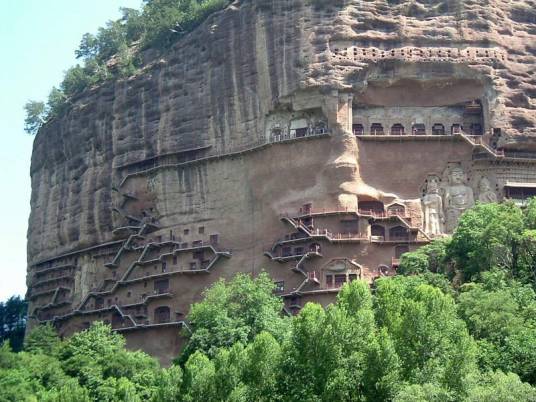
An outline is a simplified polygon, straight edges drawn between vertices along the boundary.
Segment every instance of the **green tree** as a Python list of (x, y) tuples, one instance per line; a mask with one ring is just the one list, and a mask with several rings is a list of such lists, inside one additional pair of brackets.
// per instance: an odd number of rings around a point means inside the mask
[(97, 37), (90, 33), (85, 33), (82, 37), (79, 47), (75, 52), (76, 58), (88, 59), (91, 58), (96, 58), (99, 52), (98, 41)]
[(205, 355), (199, 351), (195, 351), (189, 358), (185, 365), (184, 385), (185, 389), (183, 396), (185, 402), (191, 402), (204, 401), (208, 402), (217, 401), (217, 396), (215, 384), (215, 375), (216, 375), (214, 363)]
[(326, 313), (320, 305), (308, 303), (303, 308), (298, 316), (293, 319), (292, 334), (289, 340), (285, 342), (283, 351), (284, 359), (282, 363), (282, 373), (293, 373), (283, 377), (281, 383), (281, 394), (285, 396), (288, 401), (320, 401), (327, 379), (337, 366), (340, 361), (334, 344), (328, 340), (325, 333), (326, 329)]
[(451, 296), (430, 285), (421, 283), (415, 277), (398, 277), (393, 279), (382, 279), (377, 281), (376, 297), (377, 319), (380, 325), (385, 327), (391, 337), (400, 360), (402, 380), (415, 384), (431, 383), (462, 396), (466, 390), (467, 378), (475, 372), (476, 350), (475, 345), (467, 330), (464, 322), (458, 318), (455, 303)]
[(116, 21), (108, 21), (105, 27), (99, 28), (97, 35), (97, 41), (98, 51), (96, 57), (99, 60), (105, 62), (118, 53), (120, 48), (128, 45), (126, 37), (126, 30), (124, 24), (120, 19)]
[(29, 401), (54, 400), (54, 395), (57, 395), (57, 390), (68, 386), (72, 381), (63, 371), (60, 363), (55, 356), (50, 356), (40, 353), (35, 354), (26, 352), (13, 353), (10, 349), (7, 342), (0, 349), (0, 400), (5, 401)]
[(531, 402), (536, 401), (536, 389), (528, 384), (521, 382), (518, 376), (512, 373), (505, 374), (499, 371), (497, 372), (491, 372), (482, 376), (478, 384), (471, 388), (466, 399), (467, 402)]
[(24, 109), (26, 114), (24, 124), (24, 129), (28, 134), (35, 135), (41, 127), (45, 122), (46, 113), (45, 112), (45, 106), (44, 102), (30, 100), (24, 105)]
[(31, 353), (40, 353), (48, 355), (56, 355), (59, 351), (61, 343), (56, 331), (50, 324), (44, 324), (36, 327), (27, 335), (24, 341), (24, 350)]
[(374, 336), (375, 324), (370, 291), (366, 282), (354, 281), (343, 287), (338, 297), (338, 303), (325, 311), (321, 306), (314, 304), (307, 304), (293, 321), (291, 338), (283, 345), (283, 360), (281, 372), (294, 374), (282, 378), (280, 394), (290, 401), (306, 400), (313, 401), (353, 401), (363, 397), (364, 370)]
[(229, 283), (222, 280), (218, 281), (204, 293), (204, 300), (192, 305), (188, 318), (191, 324), (191, 333), (187, 334), (189, 340), (181, 358), (184, 362), (190, 354), (197, 350), (202, 351), (212, 358), (219, 347), (228, 347), (237, 342), (245, 344), (252, 340), (259, 333), (266, 331), (278, 338), (284, 337), (288, 327), (287, 320), (281, 314), (283, 307), (282, 299), (273, 295), (274, 284), (266, 273), (262, 273), (255, 279), (245, 274), (238, 274)]
[(397, 272), (404, 275), (421, 274), (426, 272), (441, 273), (448, 273), (447, 248), (450, 242), (450, 238), (435, 239), (429, 244), (420, 248), (416, 251), (404, 253), (401, 258), (400, 266)]
[(236, 343), (232, 347), (219, 349), (213, 360), (215, 369), (214, 382), (214, 386), (218, 401), (228, 399), (235, 389), (239, 389), (242, 388), (241, 379), (244, 360), (244, 346), (240, 343)]
[(524, 211), (524, 219), (525, 227), (530, 230), (536, 230), (536, 197), (531, 197), (528, 201), (527, 205)]
[(429, 270), (429, 263), (428, 256), (420, 248), (416, 251), (410, 252), (405, 253), (401, 256), (399, 269), (396, 271), (400, 274), (407, 275), (411, 275), (420, 274), (425, 272)]
[(26, 325), (27, 307), (27, 302), (18, 296), (12, 296), (5, 302), (0, 302), (0, 343), (8, 340), (13, 350), (18, 351), (22, 349)]
[(90, 329), (77, 333), (70, 338), (61, 349), (60, 358), (62, 366), (67, 374), (78, 379), (81, 385), (88, 389), (92, 398), (99, 400), (119, 400), (140, 398), (144, 400), (150, 400), (155, 392), (158, 375), (158, 366), (156, 360), (141, 352), (130, 352), (125, 349), (125, 341), (122, 336), (112, 331), (110, 326), (97, 322), (92, 325)]
[(405, 384), (397, 394), (394, 399), (394, 402), (447, 402), (451, 401), (453, 402), (457, 400), (453, 394), (441, 386), (434, 383), (426, 383), (422, 384)]
[(64, 77), (63, 81), (61, 85), (62, 91), (68, 96), (81, 92), (92, 84), (93, 78), (84, 67), (78, 64), (70, 68), (66, 71)]
[(129, 44), (139, 41), (143, 36), (145, 34), (146, 28), (140, 11), (135, 9), (122, 7), (120, 8), (122, 15), (121, 20), (124, 25), (125, 34), (126, 42)]
[(68, 101), (67, 96), (61, 88), (53, 87), (50, 92), (47, 101), (46, 107), (47, 121), (52, 118), (57, 117), (63, 114), (66, 110), (68, 105), (67, 103)]
[(151, 47), (164, 48), (169, 46), (201, 23), (206, 17), (214, 12), (223, 8), (229, 4), (230, 0), (144, 0), (145, 4), (142, 16), (144, 23), (146, 33), (143, 39), (144, 47)]
[(280, 374), (280, 367), (282, 356), (282, 352), (281, 347), (277, 340), (268, 332), (262, 332), (254, 338), (253, 342), (248, 345), (244, 353), (244, 364), (242, 374), (242, 382), (246, 387), (244, 393), (246, 396), (246, 400), (264, 402), (279, 400), (280, 396), (278, 393), (278, 377)]
[(152, 401), (157, 402), (171, 402), (180, 401), (182, 396), (181, 390), (183, 379), (183, 372), (180, 366), (175, 365), (168, 368), (162, 369), (157, 375), (155, 384), (156, 388)]
[(79, 385), (76, 379), (69, 379), (60, 387), (54, 387), (38, 394), (38, 400), (44, 402), (91, 402), (91, 399), (87, 390)]
[(122, 15), (121, 19), (109, 21), (94, 34), (88, 33), (84, 34), (75, 53), (76, 57), (84, 62), (67, 69), (59, 88), (52, 88), (46, 106), (43, 102), (29, 101), (26, 105), (25, 131), (34, 135), (41, 126), (54, 117), (63, 115), (68, 109), (69, 101), (71, 97), (109, 79), (128, 77), (136, 73), (140, 67), (140, 50), (150, 48), (164, 51), (177, 40), (200, 24), (211, 14), (227, 6), (231, 0), (144, 0), (142, 9), (121, 8)]
[(401, 380), (400, 375), (400, 359), (397, 354), (394, 344), (386, 329), (382, 328), (378, 333), (374, 340), (371, 344), (367, 359), (366, 366), (364, 373), (364, 388), (367, 401), (391, 401), (397, 393), (400, 387)]
[(459, 297), (458, 308), (460, 315), (465, 321), (471, 333), (477, 341), (479, 346), (479, 360), (481, 368), (486, 371), (499, 369), (505, 372), (513, 372), (517, 374), (525, 381), (536, 384), (536, 296), (533, 289), (514, 280), (510, 280), (500, 271), (493, 271), (484, 275), (481, 283), (472, 283), (464, 285)]
[(512, 203), (492, 204), (479, 204), (464, 213), (460, 219), (458, 226), (447, 248), (447, 255), (456, 263), (456, 267), (463, 273), (465, 281), (469, 280), (480, 272), (488, 270), (494, 267), (504, 267), (516, 275), (519, 268), (519, 245), (524, 226), (524, 218), (521, 210)]
[(536, 229), (525, 229), (521, 235), (519, 249), (519, 254), (517, 275), (522, 282), (531, 284), (536, 289)]

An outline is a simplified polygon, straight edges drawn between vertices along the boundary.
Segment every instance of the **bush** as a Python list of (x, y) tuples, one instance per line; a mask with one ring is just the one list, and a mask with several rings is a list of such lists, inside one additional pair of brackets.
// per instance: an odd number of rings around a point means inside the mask
[(188, 318), (191, 323), (191, 333), (187, 333), (189, 342), (183, 353), (181, 361), (185, 361), (193, 351), (200, 350), (212, 358), (220, 347), (230, 346), (237, 342), (248, 343), (259, 333), (266, 331), (277, 337), (284, 336), (287, 326), (287, 320), (280, 315), (283, 307), (282, 299), (273, 295), (274, 284), (266, 273), (262, 273), (255, 279), (245, 274), (239, 274), (231, 281), (227, 283), (223, 279), (217, 282), (205, 292), (203, 301), (192, 305)]
[(437, 239), (413, 252), (407, 252), (402, 255), (398, 272), (399, 273), (406, 275), (418, 274), (428, 272), (447, 274), (448, 270), (447, 256), (446, 251), (450, 242), (450, 238), (445, 238), (443, 239)]
[(161, 369), (154, 359), (143, 353), (126, 350), (124, 337), (113, 332), (110, 326), (98, 323), (64, 341), (60, 341), (51, 326), (37, 327), (27, 338), (25, 351), (14, 353), (7, 342), (0, 348), (0, 401), (133, 401), (169, 402), (174, 401), (290, 401), (360, 401), (365, 402), (410, 401), (498, 401), (533, 401), (535, 397), (536, 347), (536, 296), (531, 287), (510, 279), (502, 270), (481, 273), (478, 282), (464, 284), (458, 298), (430, 284), (430, 278), (440, 278), (440, 274), (431, 273), (378, 279), (373, 293), (366, 282), (354, 281), (343, 286), (335, 303), (326, 308), (308, 302), (297, 316), (287, 319), (280, 317), (281, 301), (272, 294), (273, 285), (265, 273), (256, 279), (243, 274), (228, 282), (219, 281), (206, 292), (204, 300), (196, 304), (189, 317), (193, 322), (193, 334), (188, 345), (189, 354), (183, 365)]

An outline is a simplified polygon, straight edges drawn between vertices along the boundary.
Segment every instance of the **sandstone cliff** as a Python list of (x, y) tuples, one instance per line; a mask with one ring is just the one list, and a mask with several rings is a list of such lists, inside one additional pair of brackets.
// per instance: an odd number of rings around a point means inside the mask
[(158, 58), (147, 51), (145, 68), (129, 79), (105, 83), (78, 96), (65, 115), (44, 125), (35, 139), (31, 170), (32, 195), (28, 234), (29, 323), (52, 321), (63, 336), (87, 327), (94, 319), (110, 322), (115, 330), (126, 332), (128, 346), (143, 349), (169, 363), (181, 347), (176, 326), (183, 326), (192, 302), (198, 300), (204, 288), (221, 277), (230, 278), (237, 272), (269, 272), (290, 313), (296, 312), (309, 300), (328, 304), (344, 282), (359, 278), (370, 281), (377, 277), (395, 274), (402, 254), (453, 231), (462, 212), (479, 200), (523, 200), (536, 193), (536, 83), (532, 71), (536, 62), (536, 27), (534, 2), (427, 0), (396, 1), (242, 0), (216, 13)]
[[(368, 89), (397, 81), (404, 92), (403, 78), (424, 78), (431, 74), (490, 81), (489, 94), (492, 126), (502, 128), (508, 145), (527, 140), (534, 133), (536, 84), (532, 70), (536, 56), (535, 2), (438, 0), (430, 1), (340, 1), (331, 6), (312, 7), (302, 0), (284, 1), (236, 1), (225, 10), (212, 16), (198, 29), (176, 44), (169, 54), (150, 62), (142, 73), (127, 80), (104, 84), (79, 97), (67, 114), (43, 127), (35, 141), (32, 162), (32, 207), (28, 235), (28, 260), (32, 262), (69, 250), (109, 240), (113, 224), (110, 207), (112, 188), (121, 178), (120, 166), (163, 154), (195, 149), (201, 154), (224, 152), (259, 139), (264, 130), (264, 117), (283, 99), (300, 89), (321, 88), (351, 89), (366, 98)], [(400, 49), (423, 48), (422, 54), (400, 55)], [(479, 49), (483, 55), (465, 55), (464, 50)], [(371, 49), (378, 49), (378, 54), (372, 55)], [(437, 55), (437, 49), (444, 49), (442, 55)], [(435, 54), (426, 53), (431, 47)]]

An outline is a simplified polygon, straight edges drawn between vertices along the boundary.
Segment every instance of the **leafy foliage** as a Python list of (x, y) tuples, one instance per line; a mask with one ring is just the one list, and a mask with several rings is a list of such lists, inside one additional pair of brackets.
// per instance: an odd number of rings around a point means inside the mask
[(28, 134), (35, 135), (41, 126), (41, 125), (45, 123), (46, 114), (45, 109), (45, 103), (37, 101), (29, 101), (25, 104), (24, 108), (26, 115), (24, 123), (24, 129)]
[[(534, 394), (534, 380), (527, 374), (535, 371), (527, 363), (533, 360), (528, 349), (524, 351), (528, 357), (520, 367), (513, 365), (507, 367), (499, 361), (482, 362), (481, 338), (473, 339), (477, 320), (467, 319), (470, 302), (460, 296), (449, 287), (446, 292), (430, 283), (438, 280), (440, 273), (427, 277), (423, 275), (378, 279), (373, 296), (367, 284), (358, 280), (344, 286), (340, 293), (336, 304), (325, 309), (315, 304), (307, 304), (292, 321), (289, 335), (278, 339), (263, 331), (245, 346), (240, 341), (229, 347), (219, 348), (210, 356), (198, 350), (191, 355), (185, 365), (185, 400), (329, 401), (448, 401), (509, 400), (530, 401)], [(513, 298), (528, 303), (531, 299), (530, 287), (519, 285), (512, 293)], [(475, 285), (487, 290), (495, 274), (488, 273)], [(528, 322), (534, 315), (529, 311), (517, 311)], [(496, 324), (491, 316), (485, 324), (495, 328)], [(510, 399), (506, 390), (509, 386), (514, 390)], [(505, 288), (510, 289), (512, 284), (505, 281)], [(463, 295), (472, 290), (464, 288)], [(524, 336), (535, 337), (525, 331)]]
[(32, 353), (50, 355), (56, 356), (59, 352), (60, 348), (60, 340), (54, 328), (50, 324), (46, 324), (37, 327), (27, 336), (24, 342), (24, 350)]
[(505, 402), (532, 401), (536, 400), (536, 389), (528, 384), (521, 382), (518, 376), (512, 373), (505, 374), (501, 371), (488, 373), (480, 378), (479, 383), (470, 390), (467, 397), (467, 402)]
[(405, 275), (416, 274), (421, 274), (426, 272), (443, 273), (448, 272), (448, 268), (446, 251), (450, 242), (450, 238), (446, 238), (436, 240), (428, 245), (424, 246), (413, 252), (404, 253), (401, 258), (401, 265), (398, 272)]
[(27, 303), (17, 295), (9, 298), (6, 302), (0, 302), (0, 342), (9, 341), (13, 350), (18, 351), (22, 349), (23, 342), (26, 325)]
[(466, 322), (471, 333), (479, 344), (479, 363), (483, 370), (494, 370), (499, 369), (505, 372), (513, 372), (519, 375), (522, 380), (535, 384), (536, 380), (536, 294), (532, 287), (507, 278), (504, 271), (495, 271), (482, 274), (482, 283), (471, 283), (463, 286), (459, 299), (458, 308), (461, 316)]
[(464, 213), (449, 245), (448, 253), (456, 263), (466, 280), (470, 280), (475, 274), (498, 266), (506, 268), (515, 273), (518, 269), (518, 249), (524, 226), (523, 214), (520, 208), (511, 203), (492, 204), (479, 204)]
[(144, 0), (141, 10), (121, 7), (122, 17), (115, 21), (109, 21), (94, 34), (88, 33), (84, 34), (75, 53), (76, 57), (82, 60), (82, 64), (78, 64), (66, 70), (62, 83), (51, 90), (47, 103), (34, 101), (28, 101), (26, 105), (25, 131), (31, 134), (36, 134), (41, 126), (55, 117), (62, 115), (68, 109), (71, 98), (85, 90), (108, 80), (131, 76), (142, 67), (141, 52), (149, 48), (164, 51), (179, 39), (199, 25), (211, 14), (226, 7), (231, 0)]
[(512, 203), (501, 203), (479, 204), (467, 211), (461, 216), (458, 227), (452, 237), (436, 240), (416, 251), (403, 254), (401, 259), (399, 273), (406, 275), (436, 273), (444, 274), (451, 279), (456, 286), (468, 281), (477, 280), (481, 273), (497, 268), (505, 270), (511, 277), (536, 287), (536, 197), (529, 201), (527, 208), (522, 209)]
[(192, 306), (189, 317), (192, 327), (191, 333), (187, 333), (189, 342), (182, 355), (182, 361), (185, 361), (194, 350), (199, 350), (212, 357), (220, 347), (232, 345), (237, 342), (247, 343), (262, 331), (266, 331), (278, 337), (284, 336), (287, 325), (287, 320), (281, 316), (283, 305), (281, 299), (273, 297), (274, 284), (266, 273), (262, 273), (254, 279), (244, 274), (238, 274), (230, 283), (220, 280), (204, 293), (205, 300)]
[(51, 326), (36, 327), (27, 338), (25, 344), (25, 351), (16, 354), (11, 351), (7, 342), (0, 348), (0, 401), (19, 401), (23, 398), (28, 401), (113, 401), (172, 400), (177, 394), (174, 384), (180, 386), (182, 375), (180, 369), (161, 370), (155, 360), (142, 352), (131, 352), (124, 349), (125, 342), (122, 336), (112, 332), (110, 327), (98, 322), (88, 330), (78, 333), (66, 341), (60, 341)]
[[(536, 284), (536, 199), (532, 199), (523, 210), (511, 203), (478, 205), (461, 216), (459, 227), (451, 238), (433, 243), (414, 252), (403, 255), (400, 272), (411, 275), (421, 274), (413, 278), (429, 278), (432, 272), (443, 272), (453, 279), (453, 286), (449, 291), (456, 296), (458, 316), (465, 321), (470, 333), (477, 343), (477, 363), (484, 372), (499, 370), (516, 373), (523, 381), (536, 384)], [(435, 254), (441, 256), (439, 266), (430, 255), (429, 249), (441, 250)]]
[[(218, 282), (205, 293), (205, 299), (192, 307), (193, 323), (188, 355), (183, 364), (161, 369), (155, 360), (141, 352), (126, 351), (124, 339), (100, 322), (64, 341), (59, 340), (50, 326), (37, 327), (27, 338), (24, 352), (13, 353), (6, 342), (0, 349), (0, 400), (4, 401), (245, 401), (501, 401), (533, 401), (535, 396), (534, 338), (536, 300), (532, 287), (510, 278), (505, 271), (493, 270), (481, 273), (477, 282), (467, 283), (457, 292), (447, 287), (445, 291), (433, 285), (441, 274), (401, 276), (377, 280), (373, 293), (366, 282), (354, 281), (342, 287), (335, 304), (325, 308), (309, 302), (293, 319), (283, 319), (276, 314), (282, 302), (271, 294), (272, 286), (265, 274), (253, 279), (243, 274), (228, 282)], [(244, 310), (235, 304), (243, 299)], [(241, 327), (240, 331), (231, 331), (231, 326)], [(224, 325), (215, 323), (220, 318), (224, 318)]]

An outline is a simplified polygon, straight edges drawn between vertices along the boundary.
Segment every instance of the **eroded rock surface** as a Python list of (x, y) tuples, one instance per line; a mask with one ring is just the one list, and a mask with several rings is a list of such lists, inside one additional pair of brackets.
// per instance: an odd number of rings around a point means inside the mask
[[(190, 303), (198, 298), (202, 289), (220, 276), (229, 277), (238, 271), (257, 272), (265, 268), (274, 278), (290, 312), (309, 299), (327, 303), (343, 281), (393, 274), (400, 254), (415, 248), (447, 230), (442, 221), (426, 226), (422, 204), (430, 181), (443, 201), (449, 190), (448, 177), (456, 170), (464, 171), (463, 185), (479, 195), (479, 183), (485, 178), (496, 198), (521, 199), (532, 192), (536, 178), (536, 111), (536, 10), (534, 1), (462, 1), (446, 0), (328, 1), (246, 0), (236, 1), (177, 43), (167, 55), (151, 60), (137, 76), (97, 87), (76, 98), (66, 115), (45, 125), (36, 136), (32, 161), (32, 208), (28, 232), (28, 275), (31, 318), (40, 321), (54, 320), (63, 333), (72, 333), (96, 319), (110, 320), (116, 329), (126, 332), (130, 346), (140, 346), (166, 360), (181, 346), (170, 326), (182, 324)], [(146, 335), (154, 332), (166, 341), (156, 341)]]

